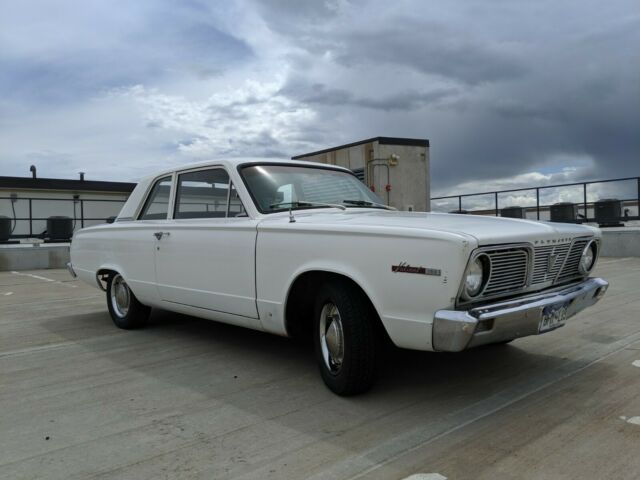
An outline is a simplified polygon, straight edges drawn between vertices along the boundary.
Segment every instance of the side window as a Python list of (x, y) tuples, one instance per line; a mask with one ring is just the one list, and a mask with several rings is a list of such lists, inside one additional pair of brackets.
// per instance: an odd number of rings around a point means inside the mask
[(179, 174), (176, 198), (174, 218), (178, 219), (193, 218), (213, 218), (226, 217), (229, 197), (229, 176), (223, 168), (212, 169)]
[(166, 219), (168, 211), (172, 180), (171, 176), (167, 176), (156, 181), (147, 199), (139, 218), (140, 220), (161, 219)]

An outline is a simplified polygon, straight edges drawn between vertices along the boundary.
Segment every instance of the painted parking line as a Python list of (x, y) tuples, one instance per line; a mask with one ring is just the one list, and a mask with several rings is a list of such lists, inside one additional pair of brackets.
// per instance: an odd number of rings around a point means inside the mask
[(405, 479), (402, 480), (447, 480), (447, 477), (444, 476), (437, 473), (417, 473), (405, 478)]
[(619, 419), (631, 424), (640, 426), (640, 416), (636, 416), (630, 417), (629, 418), (625, 416), (620, 416)]
[(632, 362), (632, 365), (636, 367), (640, 367), (640, 360), (636, 360)]
[(8, 292), (4, 293), (4, 296), (8, 296), (13, 295), (13, 292)]
[(46, 277), (38, 275), (27, 273), (15, 271), (11, 271), (11, 273), (16, 275), (29, 277), (35, 279), (52, 283), (55, 283), (67, 286), (73, 288), (77, 288), (77, 286), (70, 283), (60, 281)]
[(20, 272), (14, 271), (10, 272), (16, 275), (25, 276), (49, 282), (55, 282), (56, 280), (48, 278), (33, 274)]

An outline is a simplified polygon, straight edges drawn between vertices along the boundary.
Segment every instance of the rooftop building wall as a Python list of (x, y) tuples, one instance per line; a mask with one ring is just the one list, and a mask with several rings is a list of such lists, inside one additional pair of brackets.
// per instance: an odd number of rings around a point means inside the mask
[(430, 211), (430, 174), (429, 141), (425, 139), (416, 139), (385, 137), (376, 137), (365, 140), (292, 157), (297, 160), (311, 161), (342, 166), (355, 171), (361, 170), (365, 184), (375, 191), (386, 204), (400, 210)]

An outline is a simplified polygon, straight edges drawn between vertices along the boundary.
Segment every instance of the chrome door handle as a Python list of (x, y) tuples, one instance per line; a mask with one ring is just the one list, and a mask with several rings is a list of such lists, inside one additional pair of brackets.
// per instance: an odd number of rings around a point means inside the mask
[(170, 232), (155, 232), (153, 235), (158, 239), (156, 240), (160, 240), (164, 237), (162, 236), (169, 236), (170, 234)]

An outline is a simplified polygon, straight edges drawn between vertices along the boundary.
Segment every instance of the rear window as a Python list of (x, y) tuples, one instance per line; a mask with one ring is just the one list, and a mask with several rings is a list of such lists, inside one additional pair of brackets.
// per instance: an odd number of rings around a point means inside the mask
[(171, 176), (167, 176), (156, 181), (147, 199), (139, 218), (141, 220), (166, 219), (168, 214), (172, 180)]

